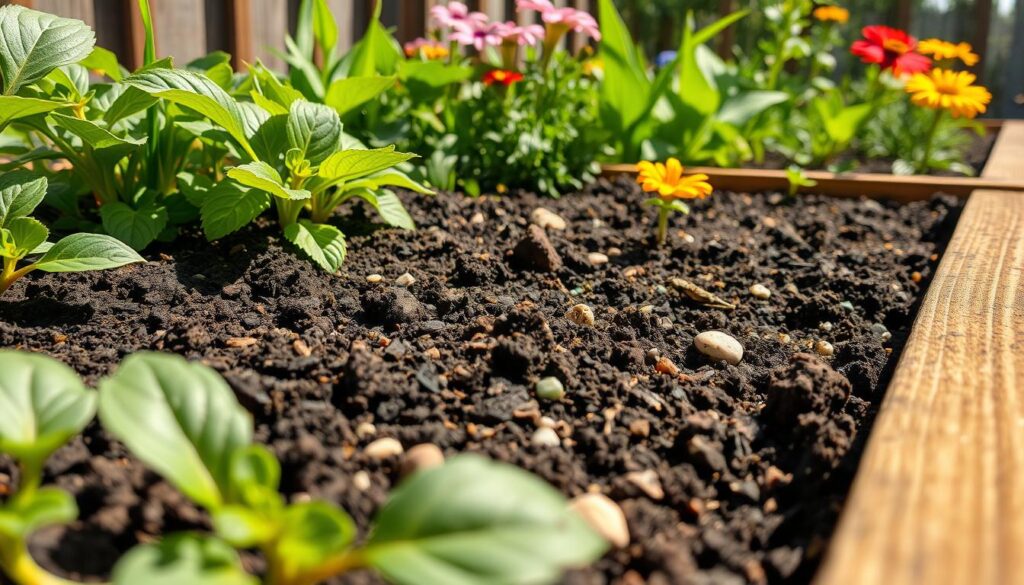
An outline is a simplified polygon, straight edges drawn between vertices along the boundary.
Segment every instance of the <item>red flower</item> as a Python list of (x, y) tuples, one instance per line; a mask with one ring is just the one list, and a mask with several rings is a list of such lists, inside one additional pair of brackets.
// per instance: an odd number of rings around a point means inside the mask
[(917, 40), (904, 31), (885, 26), (877, 25), (864, 27), (862, 31), (865, 40), (854, 41), (850, 51), (866, 63), (878, 64), (884, 69), (891, 69), (893, 74), (897, 76), (925, 72), (931, 69), (932, 64), (931, 59), (916, 52)]
[(482, 80), (485, 85), (490, 86), (498, 82), (506, 87), (521, 80), (525, 77), (516, 71), (496, 69), (487, 72), (483, 75)]

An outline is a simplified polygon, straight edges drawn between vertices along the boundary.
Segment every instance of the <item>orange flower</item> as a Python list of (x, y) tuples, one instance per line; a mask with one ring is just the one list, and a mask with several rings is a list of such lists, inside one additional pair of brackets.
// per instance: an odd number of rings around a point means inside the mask
[(973, 52), (972, 46), (967, 42), (954, 43), (935, 38), (920, 41), (918, 45), (918, 52), (926, 55), (930, 55), (937, 61), (960, 59), (967, 67), (972, 67), (978, 63), (980, 59), (979, 55)]
[(849, 19), (849, 10), (838, 6), (826, 5), (816, 8), (812, 13), (815, 19), (822, 22), (829, 22), (846, 23)]
[(489, 71), (483, 75), (482, 80), (485, 85), (490, 86), (496, 83), (507, 86), (520, 81), (525, 77), (520, 73), (515, 71), (498, 69), (494, 69)]
[(690, 175), (683, 175), (684, 168), (677, 158), (669, 158), (665, 163), (645, 161), (638, 163), (638, 181), (645, 192), (656, 192), (658, 197), (664, 201), (676, 199), (703, 199), (710, 195), (713, 189), (708, 182), (708, 176), (702, 173)]

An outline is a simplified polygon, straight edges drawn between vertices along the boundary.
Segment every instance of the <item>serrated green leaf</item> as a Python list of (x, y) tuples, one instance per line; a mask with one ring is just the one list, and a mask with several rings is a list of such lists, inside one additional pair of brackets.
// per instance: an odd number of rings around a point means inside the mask
[(324, 103), (334, 109), (338, 115), (342, 116), (375, 98), (395, 85), (396, 77), (392, 76), (368, 76), (366, 77), (350, 77), (336, 80), (331, 83), (327, 90)]
[(190, 109), (208, 118), (226, 130), (252, 158), (257, 158), (248, 141), (245, 122), (238, 103), (212, 80), (197, 72), (185, 70), (156, 68), (142, 70), (127, 78), (125, 82), (152, 95)]
[(27, 254), (35, 250), (46, 241), (50, 231), (39, 221), (30, 217), (17, 217), (8, 222), (7, 228), (10, 234), (13, 238), (19, 253), (18, 258), (22, 258)]
[(113, 585), (223, 585), (258, 585), (259, 581), (245, 572), (237, 553), (226, 543), (210, 537), (186, 534), (172, 536), (158, 543), (138, 546), (127, 553), (115, 566), (112, 577)]
[(271, 203), (270, 195), (263, 190), (246, 188), (232, 182), (221, 182), (209, 190), (201, 202), (200, 213), (204, 232), (208, 240), (215, 240), (241, 229), (269, 208)]
[(286, 238), (302, 250), (319, 266), (327, 272), (332, 274), (338, 270), (345, 259), (346, 251), (346, 246), (344, 234), (333, 226), (325, 224), (315, 224), (307, 220), (301, 220), (286, 227), (284, 231)]
[(66, 237), (54, 244), (36, 264), (37, 269), (46, 272), (75, 272), (110, 269), (133, 263), (146, 262), (131, 247), (112, 237), (98, 234), (77, 233)]
[(341, 149), (342, 137), (342, 124), (338, 113), (326, 106), (304, 101), (293, 101), (288, 115), (286, 130), (290, 146), (299, 150), (302, 156), (314, 166), (318, 165), (328, 157)]
[(0, 130), (13, 121), (35, 115), (48, 112), (68, 106), (67, 103), (35, 98), (16, 96), (0, 96)]
[(0, 413), (0, 451), (7, 453), (38, 468), (49, 455), (82, 430), (94, 416), (97, 395), (86, 388), (76, 373), (58, 361), (42, 355), (0, 349)]
[(145, 205), (136, 209), (122, 202), (114, 202), (102, 206), (99, 210), (104, 230), (110, 235), (125, 243), (136, 250), (142, 250), (155, 240), (168, 224), (169, 218), (165, 207), (153, 204)]
[(386, 190), (381, 192), (376, 193), (368, 191), (361, 191), (358, 196), (369, 203), (380, 215), (387, 224), (396, 227), (409, 230), (416, 230), (415, 223), (396, 194)]
[(95, 34), (83, 21), (63, 18), (13, 5), (0, 7), (0, 74), (3, 78), (3, 95), (12, 95), (22, 87), (44, 77), (55, 68), (77, 62), (89, 55), (95, 43)]
[(389, 146), (384, 148), (368, 150), (347, 150), (333, 154), (320, 165), (318, 176), (329, 183), (334, 184), (362, 178), (387, 169), (411, 159), (417, 155), (394, 151), (394, 146)]
[(114, 375), (100, 382), (100, 417), (106, 429), (126, 444), (133, 454), (159, 473), (195, 502), (214, 511), (225, 503), (230, 477), (230, 464), (233, 454), (252, 443), (252, 418), (238, 403), (232, 391), (215, 371), (200, 364), (190, 363), (178, 356), (169, 354), (138, 353), (127, 358)]
[(39, 529), (49, 526), (66, 524), (76, 519), (79, 514), (75, 499), (68, 493), (58, 488), (46, 486), (27, 494), (23, 493), (13, 499), (5, 506), (0, 506), (0, 534), (17, 539), (25, 539)]
[(45, 197), (48, 185), (46, 177), (35, 178), (30, 172), (21, 170), (0, 175), (0, 227), (6, 227), (12, 219), (26, 216), (32, 213)]
[(474, 585), (482, 583), (554, 583), (564, 569), (583, 565), (600, 557), (608, 545), (570, 510), (561, 494), (543, 481), (514, 466), (493, 462), (476, 455), (461, 455), (440, 467), (416, 474), (398, 487), (378, 514), (374, 530), (364, 552), (367, 562), (394, 584), (444, 583), (448, 585)]
[(84, 143), (93, 149), (94, 155), (102, 159), (105, 164), (113, 164), (135, 151), (140, 149), (145, 144), (144, 140), (131, 140), (120, 138), (92, 121), (57, 113), (51, 113), (50, 116), (56, 124), (81, 138)]
[(301, 200), (310, 198), (310, 192), (306, 190), (291, 189), (284, 187), (283, 180), (277, 170), (267, 163), (262, 161), (256, 161), (232, 168), (227, 171), (227, 176), (248, 187), (261, 190), (280, 198), (291, 200)]

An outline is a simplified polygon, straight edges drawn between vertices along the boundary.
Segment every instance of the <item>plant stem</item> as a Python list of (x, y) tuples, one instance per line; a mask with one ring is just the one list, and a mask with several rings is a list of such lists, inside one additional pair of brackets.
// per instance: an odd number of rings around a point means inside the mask
[(279, 223), (282, 228), (286, 227), (297, 222), (300, 213), (304, 205), (305, 201), (301, 200), (296, 201), (288, 200), (281, 198), (276, 198), (275, 201), (278, 213)]
[(18, 585), (78, 585), (73, 582), (56, 576), (42, 569), (31, 556), (24, 540), (20, 538), (16, 539), (10, 539), (6, 537), (0, 537), (0, 565), (7, 576)]
[(935, 111), (933, 119), (926, 136), (923, 155), (916, 169), (917, 174), (925, 174), (929, 166), (929, 161), (933, 146), (934, 139), (944, 111), (940, 108)]
[(668, 222), (670, 210), (666, 207), (660, 207), (658, 213), (657, 242), (658, 246), (664, 246), (667, 236)]

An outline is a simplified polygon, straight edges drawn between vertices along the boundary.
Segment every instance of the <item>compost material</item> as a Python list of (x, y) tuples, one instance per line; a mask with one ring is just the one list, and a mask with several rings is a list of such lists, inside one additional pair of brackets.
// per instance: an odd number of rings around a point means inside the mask
[[(653, 246), (655, 215), (636, 186), (623, 179), (555, 200), (524, 193), (473, 199), (459, 195), (403, 196), (420, 228), (414, 232), (379, 229), (356, 214), (338, 221), (349, 235), (349, 254), (341, 273), (332, 277), (296, 257), (272, 226), (258, 225), (210, 245), (196, 233), (148, 251), (150, 263), (109, 272), (31, 276), (16, 284), (0, 303), (0, 345), (55, 355), (94, 383), (134, 350), (172, 350), (219, 370), (257, 421), (257, 434), (283, 461), (283, 490), (292, 498), (327, 498), (351, 512), (365, 538), (372, 516), (400, 477), (401, 457), (377, 460), (362, 451), (373, 440), (392, 436), (406, 447), (433, 442), (447, 453), (478, 451), (535, 472), (571, 498), (591, 490), (606, 493), (623, 508), (632, 540), (591, 567), (566, 574), (566, 584), (807, 583), (822, 558), (886, 383), (959, 209), (956, 199), (941, 197), (911, 204), (720, 192), (674, 220), (666, 248)], [(70, 527), (46, 530), (33, 543), (32, 552), (44, 566), (75, 578), (105, 578), (117, 558), (133, 545), (176, 530), (209, 530), (209, 518), (94, 425), (50, 460), (46, 478), (76, 495), (82, 518)], [(734, 337), (744, 348), (739, 365), (712, 361), (694, 348), (694, 336), (713, 329)], [(547, 376), (562, 381), (566, 396), (557, 402), (537, 399), (534, 384)], [(566, 229), (532, 227), (539, 206), (565, 219)], [(9, 488), (17, 474), (8, 460), (0, 460), (0, 488)], [(561, 442), (531, 440), (537, 428), (552, 426)], [(377, 583), (370, 574), (353, 574), (336, 583)], [(257, 554), (244, 555), (250, 569), (262, 568)], [(594, 321), (578, 317), (580, 303), (589, 307)], [(690, 285), (724, 302), (709, 302)]]

